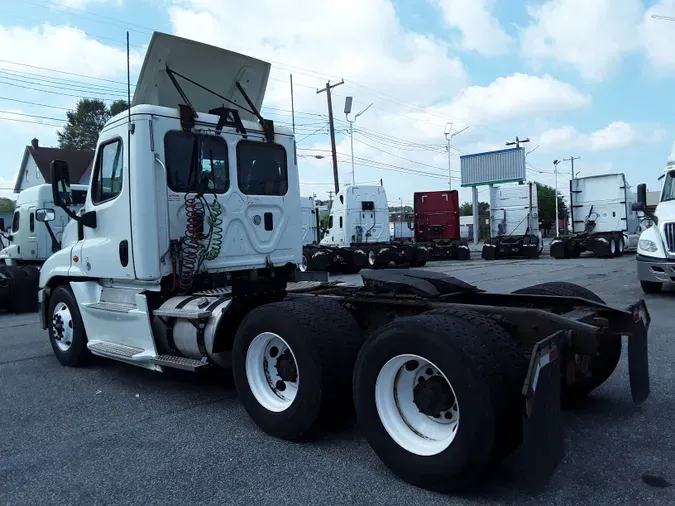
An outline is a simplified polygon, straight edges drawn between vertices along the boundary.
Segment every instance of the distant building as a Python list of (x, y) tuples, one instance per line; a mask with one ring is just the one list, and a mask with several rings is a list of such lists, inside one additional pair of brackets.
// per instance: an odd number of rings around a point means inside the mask
[(13, 192), (18, 193), (27, 188), (46, 183), (51, 183), (50, 172), (50, 162), (56, 159), (66, 161), (68, 165), (71, 184), (86, 184), (89, 180), (95, 151), (85, 150), (72, 150), (39, 146), (38, 139), (34, 138), (29, 146), (26, 146)]

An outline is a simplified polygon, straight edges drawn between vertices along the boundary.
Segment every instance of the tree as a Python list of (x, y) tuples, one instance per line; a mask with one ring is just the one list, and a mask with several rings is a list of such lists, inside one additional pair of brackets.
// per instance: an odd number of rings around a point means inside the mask
[(14, 209), (15, 206), (13, 201), (7, 198), (0, 197), (0, 213), (11, 213), (15, 210)]
[[(541, 224), (541, 228), (547, 231), (555, 226), (555, 189), (550, 186), (538, 183), (537, 183), (537, 195), (539, 219)], [(568, 216), (568, 209), (566, 204), (559, 193), (558, 195), (558, 213), (559, 219), (566, 219)]]
[[(473, 208), (472, 203), (468, 202), (464, 202), (460, 207), (460, 216), (473, 216)], [(487, 202), (479, 202), (479, 206), (478, 210), (480, 215), (485, 215), (489, 214), (489, 210), (490, 206)]]
[(107, 121), (112, 117), (128, 108), (127, 102), (123, 100), (116, 100), (108, 108), (102, 100), (94, 99), (80, 99), (76, 104), (74, 110), (66, 112), (67, 122), (62, 131), (57, 131), (58, 142), (59, 148), (66, 149), (94, 150), (96, 145), (99, 133)]

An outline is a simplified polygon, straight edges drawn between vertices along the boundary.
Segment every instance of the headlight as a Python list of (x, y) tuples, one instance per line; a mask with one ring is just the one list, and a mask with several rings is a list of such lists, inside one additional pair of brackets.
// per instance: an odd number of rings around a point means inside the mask
[(655, 242), (654, 241), (641, 239), (640, 241), (639, 239), (639, 249), (650, 252), (656, 252), (658, 248)]

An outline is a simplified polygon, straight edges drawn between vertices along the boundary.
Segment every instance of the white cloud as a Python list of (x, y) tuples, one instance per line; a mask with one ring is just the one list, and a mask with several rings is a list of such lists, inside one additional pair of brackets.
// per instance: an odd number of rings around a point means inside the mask
[(443, 18), (446, 24), (461, 31), (460, 47), (465, 50), (472, 51), (485, 55), (498, 55), (508, 53), (514, 41), (513, 37), (507, 34), (500, 23), (490, 12), (495, 0), (435, 0), (443, 13)]
[(528, 6), (527, 10), (531, 20), (531, 24), (521, 31), (520, 38), (522, 55), (536, 63), (549, 59), (578, 68), (583, 78), (593, 81), (601, 81), (613, 75), (619, 67), (623, 54), (639, 47), (639, 41), (636, 36), (636, 28), (642, 14), (642, 5), (640, 0), (592, 0), (550, 0), (539, 6)]
[(498, 78), (487, 86), (471, 86), (460, 92), (447, 108), (447, 114), (462, 118), (467, 118), (478, 123), (493, 123), (535, 115), (540, 116), (561, 111), (577, 109), (590, 105), (591, 97), (583, 94), (570, 85), (547, 75), (540, 77), (517, 73), (510, 76)]
[[(87, 76), (108, 78), (126, 74), (126, 51), (122, 48), (117, 48), (106, 45), (93, 39), (77, 28), (44, 24), (34, 28), (0, 26), (0, 59), (13, 62), (26, 63), (35, 67), (42, 67), (87, 75)], [(131, 66), (138, 67), (142, 62), (142, 56), (136, 51), (132, 51), (130, 56)], [(3, 67), (10, 67), (14, 70), (27, 71), (34, 73), (39, 71), (3, 63)]]
[(675, 0), (661, 0), (645, 12), (641, 23), (638, 29), (638, 36), (644, 48), (647, 64), (651, 71), (660, 75), (672, 74), (675, 70), (675, 54), (672, 49), (675, 45), (675, 25), (673, 21), (651, 18), (652, 14), (675, 17)]
[(542, 151), (560, 151), (561, 148), (584, 149), (593, 151), (613, 150), (662, 141), (666, 134), (665, 129), (657, 128), (648, 133), (639, 131), (631, 125), (622, 121), (616, 121), (603, 128), (590, 133), (582, 133), (569, 125), (551, 129), (545, 131), (532, 140), (541, 146)]

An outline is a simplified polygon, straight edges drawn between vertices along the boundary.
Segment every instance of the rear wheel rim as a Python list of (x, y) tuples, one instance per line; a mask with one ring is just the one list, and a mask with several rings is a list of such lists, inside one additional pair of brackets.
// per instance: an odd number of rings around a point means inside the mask
[(368, 259), (369, 265), (374, 266), (376, 263), (376, 256), (375, 252), (371, 250), (368, 254)]
[(381, 423), (391, 438), (406, 451), (421, 456), (431, 456), (439, 454), (451, 445), (457, 433), (459, 422), (459, 408), (456, 396), (451, 384), (439, 368), (430, 361), (420, 356), (411, 354), (403, 354), (390, 359), (381, 369), (376, 380), (375, 391), (376, 407)]
[(301, 263), (299, 266), (299, 270), (302, 272), (306, 272), (307, 270), (307, 259), (305, 255), (304, 256), (303, 254)]
[(260, 405), (271, 412), (281, 412), (289, 408), (296, 398), (299, 384), (299, 373), (294, 353), (286, 341), (277, 334), (269, 332), (264, 332), (255, 337), (249, 346), (246, 354), (245, 365), (246, 375), (250, 390)]
[(613, 256), (616, 252), (616, 242), (613, 240), (611, 240), (610, 243), (610, 252)]
[(53, 334), (55, 342), (60, 350), (64, 352), (68, 351), (72, 345), (73, 333), (73, 320), (70, 310), (66, 304), (62, 302), (58, 302), (54, 309), (52, 323)]

